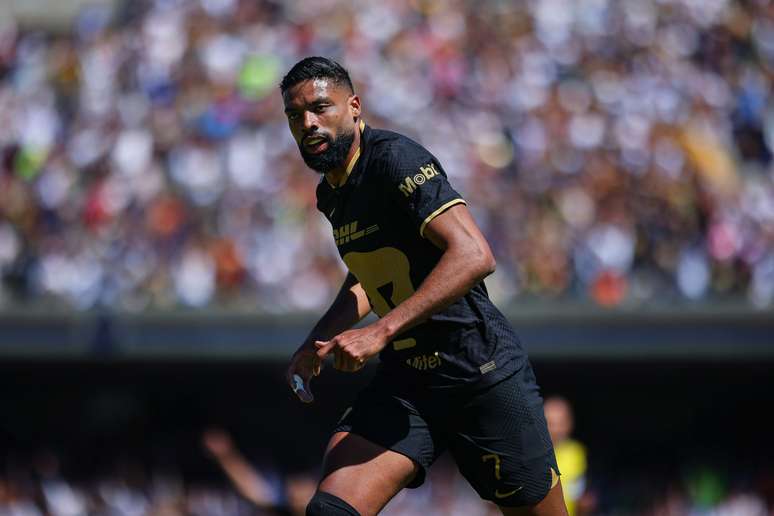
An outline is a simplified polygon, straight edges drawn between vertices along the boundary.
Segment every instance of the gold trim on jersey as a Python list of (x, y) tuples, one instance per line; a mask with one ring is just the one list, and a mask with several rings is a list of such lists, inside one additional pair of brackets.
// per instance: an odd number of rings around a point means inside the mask
[[(344, 183), (346, 180), (349, 176), (361, 154), (361, 149), (359, 146), (352, 158), (346, 169), (345, 174)], [(341, 186), (342, 182), (339, 186)]]
[[(350, 174), (359, 158), (361, 153), (362, 143), (361, 139), (361, 144), (356, 151), (346, 168), (345, 173), (337, 185), (332, 184), (327, 174), (325, 177), (331, 187), (338, 188), (344, 185), (348, 179)], [(365, 128), (365, 122), (361, 119), (358, 125), (360, 132), (363, 133)]]
[(467, 204), (465, 200), (460, 198), (456, 198), (444, 204), (440, 207), (427, 216), (424, 221), (420, 227), (420, 236), (424, 237), (424, 231), (426, 227), (433, 219), (452, 206), (459, 204)]

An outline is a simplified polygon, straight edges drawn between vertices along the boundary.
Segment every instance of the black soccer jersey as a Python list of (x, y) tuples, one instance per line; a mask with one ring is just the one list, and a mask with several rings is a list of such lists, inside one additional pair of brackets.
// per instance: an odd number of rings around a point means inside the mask
[[(360, 122), (361, 144), (349, 167), (350, 171), (344, 185), (334, 187), (323, 177), (317, 189), (317, 207), (331, 223), (338, 250), (349, 270), (360, 282), (367, 294), (373, 311), (381, 317), (412, 295), (440, 259), (442, 251), (424, 237), (424, 230), (432, 219), (450, 207), (465, 201), (451, 186), (438, 160), (419, 144), (404, 136), (390, 131), (373, 129)], [(421, 324), (404, 332), (380, 352), (383, 372), (396, 375), (401, 382), (413, 382), (432, 388), (450, 387), (463, 385), (480, 386), (490, 385), (520, 369), (526, 358), (517, 337), (505, 318), (489, 300), (483, 281), (472, 288), (469, 293)]]

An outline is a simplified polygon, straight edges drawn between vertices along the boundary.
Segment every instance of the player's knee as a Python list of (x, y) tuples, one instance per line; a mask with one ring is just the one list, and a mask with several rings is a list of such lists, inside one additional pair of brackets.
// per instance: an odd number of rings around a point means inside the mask
[(306, 516), (360, 516), (359, 512), (345, 501), (335, 495), (325, 492), (317, 491), (308, 504), (306, 510)]

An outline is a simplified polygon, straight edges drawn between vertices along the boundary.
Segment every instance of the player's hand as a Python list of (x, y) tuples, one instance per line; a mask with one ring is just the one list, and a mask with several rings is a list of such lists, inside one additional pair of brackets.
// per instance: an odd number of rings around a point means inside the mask
[(310, 403), (315, 399), (310, 388), (310, 381), (313, 376), (319, 375), (322, 365), (322, 361), (318, 356), (314, 348), (305, 344), (294, 354), (286, 373), (286, 379), (290, 387), (303, 403)]
[(386, 345), (388, 341), (384, 332), (377, 325), (373, 324), (363, 328), (345, 331), (328, 341), (316, 341), (317, 351), (317, 357), (322, 360), (331, 353), (334, 355), (334, 368), (341, 371), (354, 372), (362, 368), (369, 359), (379, 353)]

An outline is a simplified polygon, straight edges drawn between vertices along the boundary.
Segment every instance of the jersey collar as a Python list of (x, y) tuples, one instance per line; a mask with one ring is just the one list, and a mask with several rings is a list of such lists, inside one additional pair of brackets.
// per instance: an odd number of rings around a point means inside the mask
[(361, 135), (360, 145), (346, 167), (345, 174), (338, 184), (335, 185), (329, 181), (327, 176), (325, 176), (325, 180), (327, 181), (330, 187), (335, 189), (341, 187), (346, 183), (360, 156), (363, 145), (363, 135), (366, 126), (365, 121), (361, 119), (359, 123), (359, 128)]

